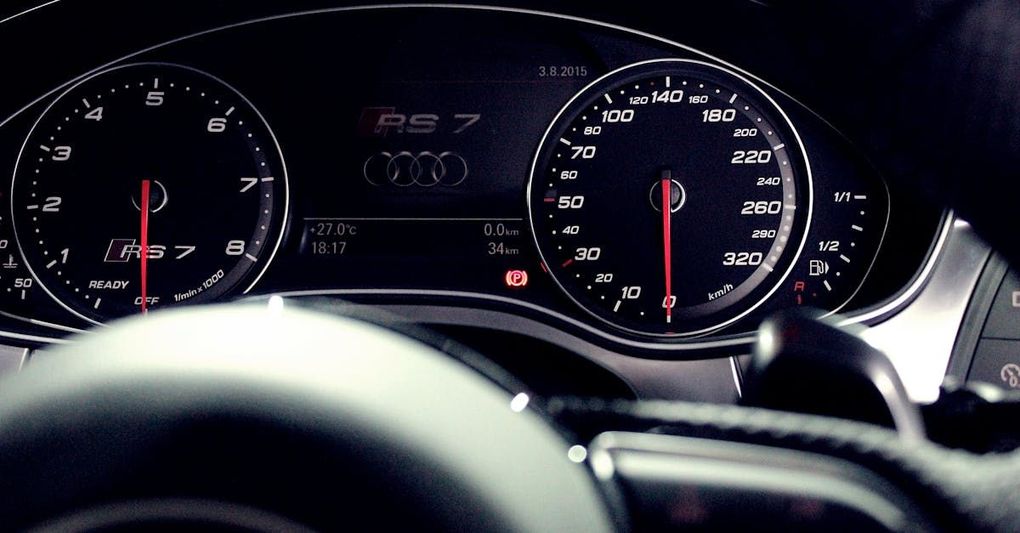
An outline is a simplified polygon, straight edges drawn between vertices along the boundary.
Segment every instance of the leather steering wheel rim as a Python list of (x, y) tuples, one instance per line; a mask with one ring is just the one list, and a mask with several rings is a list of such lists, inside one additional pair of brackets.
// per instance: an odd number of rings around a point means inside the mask
[(240, 505), (315, 529), (411, 527), (421, 530), (524, 531), (610, 531), (611, 521), (606, 502), (586, 468), (567, 459), (568, 442), (536, 413), (511, 404), (512, 395), (428, 346), (372, 324), (291, 307), (234, 305), (173, 311), (125, 321), (34, 358), (25, 371), (0, 384), (0, 523), (17, 529), (44, 524), (55, 518), (127, 502), (149, 505), (186, 500), (201, 505)]

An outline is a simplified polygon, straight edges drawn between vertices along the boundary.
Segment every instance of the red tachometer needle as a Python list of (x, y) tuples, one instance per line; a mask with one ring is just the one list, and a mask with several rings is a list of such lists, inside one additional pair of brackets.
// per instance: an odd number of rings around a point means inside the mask
[(140, 223), (140, 281), (141, 313), (147, 313), (147, 283), (148, 279), (147, 266), (148, 244), (149, 209), (150, 201), (150, 180), (144, 179), (141, 184), (140, 210), (141, 214)]
[(671, 323), (672, 315), (672, 308), (671, 267), (672, 263), (671, 240), (671, 205), (672, 201), (671, 196), (672, 185), (671, 172), (668, 170), (663, 170), (661, 176), (662, 202), (661, 206), (663, 230), (664, 268), (665, 274), (665, 295), (664, 304), (667, 323)]

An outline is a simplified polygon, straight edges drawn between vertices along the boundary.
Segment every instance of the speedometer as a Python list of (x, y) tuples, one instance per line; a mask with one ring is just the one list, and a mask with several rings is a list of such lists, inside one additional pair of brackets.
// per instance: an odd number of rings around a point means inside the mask
[(812, 204), (810, 171), (798, 134), (782, 110), (767, 94), (735, 72), (702, 62), (665, 58), (617, 69), (591, 84), (569, 102), (548, 129), (534, 161), (528, 188), (529, 213), (536, 243), (547, 268), (563, 291), (584, 310), (620, 329), (639, 335), (678, 337), (709, 333), (736, 321), (764, 302), (787, 276), (803, 246)]

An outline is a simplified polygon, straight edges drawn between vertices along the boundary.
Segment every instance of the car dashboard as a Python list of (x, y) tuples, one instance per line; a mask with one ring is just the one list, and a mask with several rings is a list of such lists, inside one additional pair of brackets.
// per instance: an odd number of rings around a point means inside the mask
[[(234, 300), (344, 301), (347, 309), (381, 309), (377, 319), (429, 327), (505, 367), (538, 393), (732, 402), (739, 398), (742, 370), (759, 322), (777, 311), (803, 306), (870, 327), (864, 337), (888, 353), (915, 401), (934, 400), (950, 367), (950, 359), (990, 251), (963, 222), (904, 185), (885, 181), (855, 144), (772, 77), (782, 45), (735, 52), (726, 34), (693, 29), (664, 36), (586, 18), (510, 7), (379, 5), (288, 12), (258, 6), (242, 14), (219, 6), (210, 14), (157, 24), (140, 13), (136, 30), (107, 34), (42, 64), (10, 57), (0, 111), (0, 162), (6, 202), (0, 224), (0, 332), (14, 368), (32, 351), (123, 317), (169, 308)], [(34, 29), (56, 5), (10, 20), (4, 39), (30, 48), (47, 37)], [(748, 3), (732, 16), (746, 24), (768, 8)], [(79, 6), (65, 7), (90, 22), (99, 16)]]

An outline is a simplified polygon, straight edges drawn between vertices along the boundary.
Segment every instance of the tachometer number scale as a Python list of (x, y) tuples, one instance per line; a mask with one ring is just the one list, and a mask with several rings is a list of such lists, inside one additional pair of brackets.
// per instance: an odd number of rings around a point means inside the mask
[(220, 80), (189, 68), (164, 64), (140, 64), (111, 69), (92, 76), (67, 91), (48, 108), (32, 130), (19, 157), (12, 193), (13, 218), (18, 241), (29, 267), (44, 289), (71, 312), (93, 322), (165, 306), (212, 301), (254, 281), (269, 263), (279, 243), (286, 211), (287, 185), (280, 152), (266, 123), (245, 98)]

